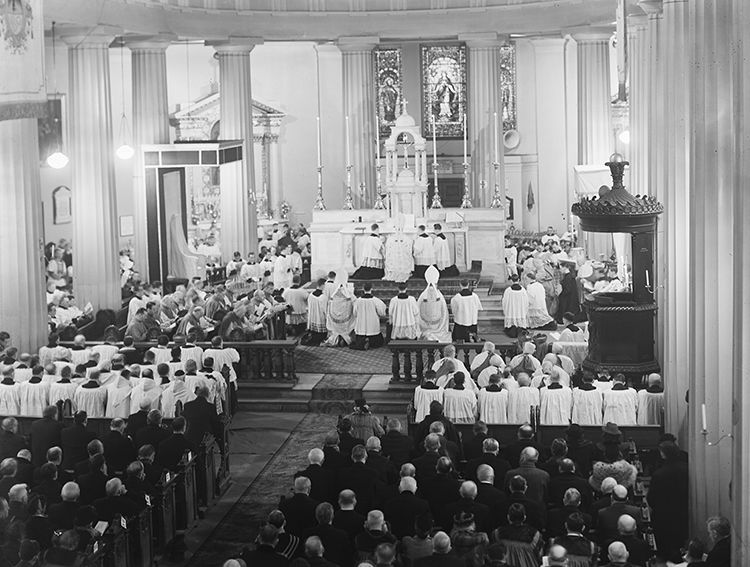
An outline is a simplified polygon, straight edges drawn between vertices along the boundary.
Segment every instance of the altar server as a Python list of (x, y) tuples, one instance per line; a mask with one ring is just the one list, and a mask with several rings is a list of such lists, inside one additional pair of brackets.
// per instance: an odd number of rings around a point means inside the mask
[(637, 421), (638, 425), (658, 425), (661, 420), (661, 415), (664, 408), (664, 395), (661, 376), (657, 373), (653, 373), (648, 376), (648, 388), (638, 391), (638, 412)]
[(154, 353), (154, 364), (168, 363), (172, 360), (171, 351), (168, 345), (169, 343), (169, 339), (167, 335), (160, 335), (157, 339), (157, 347), (149, 347), (148, 351)]
[(572, 392), (570, 388), (560, 383), (560, 378), (558, 374), (553, 372), (550, 376), (550, 384), (540, 390), (540, 420), (542, 424), (549, 425), (567, 425), (570, 423), (572, 403)]
[(602, 392), (593, 385), (593, 375), (584, 372), (582, 385), (573, 389), (573, 404), (571, 422), (581, 425), (602, 425)]
[(384, 345), (384, 340), (381, 331), (381, 319), (386, 316), (386, 306), (384, 302), (372, 294), (372, 285), (369, 281), (364, 284), (364, 294), (355, 300), (353, 305), (355, 322), (354, 328), (355, 338), (350, 348), (358, 350), (366, 350), (370, 348), (378, 348)]
[(56, 333), (51, 333), (49, 337), (48, 344), (39, 349), (39, 363), (43, 366), (49, 363), (52, 363), (58, 360), (70, 360), (71, 357), (69, 349), (58, 344), (59, 340), (59, 335)]
[(185, 382), (185, 373), (179, 370), (175, 375), (170, 383), (163, 391), (161, 397), (161, 409), (163, 418), (175, 418), (177, 401), (182, 402), (183, 406), (196, 397), (194, 393), (190, 391)]
[(565, 327), (560, 334), (559, 342), (587, 342), (587, 338), (584, 329), (574, 322), (575, 318), (574, 314), (570, 312), (566, 312), (563, 316), (563, 321)]
[(519, 330), (528, 328), (529, 324), (528, 320), (529, 302), (528, 294), (519, 282), (519, 275), (513, 274), (510, 279), (511, 285), (504, 291), (502, 301), (503, 308), (505, 333), (509, 336), (515, 338), (518, 334)]
[(322, 278), (317, 281), (316, 289), (307, 297), (307, 334), (305, 344), (312, 345), (318, 345), (326, 339), (327, 333), (326, 319), (328, 298), (325, 292), (326, 279)]
[(299, 275), (293, 275), (292, 284), (290, 288), (285, 289), (282, 295), (284, 301), (290, 308), (287, 312), (286, 316), (288, 325), (294, 334), (300, 334), (305, 326), (307, 318), (307, 297), (309, 293), (307, 289), (301, 289), (300, 284), (301, 280)]
[(290, 257), (292, 252), (292, 248), (291, 245), (286, 245), (281, 251), (274, 262), (273, 273), (273, 282), (275, 290), (282, 290), (291, 287), (293, 280), (293, 271)]
[(212, 339), (210, 348), (205, 349), (203, 356), (204, 361), (209, 357), (214, 360), (214, 368), (223, 375), (223, 369), (227, 366), (229, 373), (229, 383), (236, 389), (237, 376), (234, 364), (239, 363), (240, 359), (239, 353), (236, 349), (229, 347), (225, 347), (222, 338), (218, 336)]
[[(476, 380), (484, 370), (493, 365), (491, 361), (493, 356), (495, 356), (495, 344), (489, 341), (486, 341), (483, 346), (483, 350), (475, 356), (470, 365), (471, 376)], [(493, 366), (499, 367), (501, 370), (505, 365), (500, 356), (499, 359), (499, 363)]]
[(328, 338), (325, 345), (332, 346), (338, 346), (341, 344), (349, 345), (351, 342), (351, 335), (354, 328), (354, 312), (353, 307), (355, 298), (352, 285), (348, 283), (348, 273), (344, 270), (339, 270), (336, 276), (335, 286), (330, 296), (327, 308), (326, 324), (328, 331)]
[(468, 280), (461, 280), (459, 293), (453, 296), (451, 300), (451, 310), (453, 315), (454, 323), (452, 336), (454, 341), (476, 341), (478, 316), (478, 312), (483, 309), (478, 295), (470, 289)]
[(507, 418), (508, 416), (508, 423), (512, 424), (529, 422), (530, 417), (530, 406), (536, 406), (540, 405), (540, 397), (539, 390), (530, 386), (531, 381), (529, 375), (524, 372), (517, 374), (517, 379), (519, 387), (509, 392)]
[(637, 425), (638, 395), (635, 389), (628, 387), (624, 375), (619, 373), (615, 375), (612, 388), (610, 390), (603, 393), (603, 423), (613, 422), (621, 426)]
[(435, 381), (436, 376), (434, 371), (429, 370), (424, 373), (424, 378), (421, 384), (415, 388), (414, 395), (413, 404), (415, 412), (415, 423), (421, 423), (430, 412), (430, 404), (434, 401), (443, 402), (444, 389), (436, 385)]
[(505, 242), (504, 255), (507, 277), (510, 278), (518, 273), (517, 263), (518, 257), (518, 250), (512, 240), (506, 235), (504, 241)]
[(0, 415), (10, 416), (19, 415), (20, 398), (19, 397), (19, 386), (14, 379), (14, 375), (15, 369), (11, 366), (7, 366), (3, 371), (3, 378), (0, 382)]
[(461, 372), (456, 372), (453, 378), (453, 386), (444, 390), (444, 399), (443, 404), (444, 410), (444, 414), (452, 423), (472, 424), (477, 420), (477, 398), (475, 393), (464, 386), (466, 376)]
[(433, 243), (435, 251), (436, 263), (438, 269), (442, 277), (458, 277), (460, 274), (458, 268), (451, 262), (450, 253), (446, 235), (442, 233), (442, 227), (439, 223), (433, 224), (434, 232), (434, 238)]
[(44, 409), (49, 405), (48, 394), (49, 396), (49, 383), (42, 380), (43, 369), (38, 366), (34, 368), (31, 379), (23, 383), (19, 384), (19, 406), (20, 414), (26, 416), (41, 417)]
[(488, 358), (488, 366), (481, 371), (477, 377), (476, 382), (479, 388), (487, 387), (490, 384), (492, 376), (497, 375), (502, 375), (505, 365), (500, 355), (496, 354), (491, 354)]
[(399, 293), (389, 301), (389, 319), (391, 327), (390, 339), (418, 339), (420, 331), (418, 322), (420, 314), (418, 306), (415, 298), (407, 293), (407, 286), (405, 282), (400, 282), (398, 286)]
[(479, 418), (488, 425), (508, 423), (507, 416), (507, 410), (509, 394), (508, 390), (500, 386), (500, 374), (495, 374), (489, 378), (489, 383), (486, 388), (482, 388), (479, 393), (477, 400), (478, 404)]
[(68, 371), (63, 370), (63, 371), (59, 380), (51, 384), (48, 393), (49, 405), (56, 405), (58, 401), (63, 401), (70, 400), (72, 404), (72, 409), (75, 413), (76, 409), (74, 402), (75, 393), (79, 385), (80, 378), (78, 379), (71, 379), (71, 373)]
[(430, 266), (436, 264), (436, 255), (433, 240), (426, 232), (426, 228), (423, 224), (418, 227), (419, 233), (415, 239), (413, 244), (414, 268), (414, 278), (423, 278), (426, 270)]
[(239, 266), (238, 272), (241, 281), (245, 282), (249, 282), (257, 284), (261, 279), (263, 275), (261, 268), (254, 253), (250, 252), (248, 255), (247, 261)]
[(70, 361), (76, 366), (80, 364), (83, 364), (88, 360), (90, 349), (86, 347), (86, 341), (85, 336), (80, 334), (75, 336), (74, 340), (74, 344), (70, 351), (71, 356)]
[(436, 361), (433, 365), (432, 370), (436, 372), (436, 378), (439, 382), (442, 379), (446, 379), (447, 375), (459, 371), (463, 372), (466, 376), (470, 375), (463, 362), (456, 358), (456, 348), (451, 344), (444, 347), (442, 354), (442, 358)]
[(74, 397), (74, 403), (78, 411), (85, 411), (88, 417), (93, 418), (98, 418), (105, 417), (106, 411), (107, 390), (99, 384), (99, 379), (100, 375), (99, 371), (95, 370), (90, 373), (88, 381), (80, 385), (76, 391)]
[(376, 224), (371, 224), (371, 234), (365, 238), (363, 246), (363, 261), (352, 277), (358, 279), (382, 279), (384, 275), (384, 246), (379, 231), (379, 226)]
[(104, 343), (96, 345), (91, 348), (92, 353), (97, 353), (99, 357), (98, 361), (100, 365), (111, 361), (112, 358), (119, 352), (119, 348), (114, 344), (118, 342), (119, 332), (115, 326), (109, 326), (104, 332)]
[(127, 419), (130, 414), (130, 399), (132, 390), (132, 386), (129, 379), (131, 372), (127, 369), (123, 369), (117, 376), (117, 377), (106, 386), (107, 393), (105, 417), (113, 419), (118, 418)]
[(443, 342), (451, 342), (449, 327), (449, 314), (447, 304), (443, 295), (439, 290), (437, 286), (440, 276), (438, 269), (431, 265), (425, 272), (426, 288), (420, 295), (418, 299), (419, 315), (420, 338), (424, 340)]
[(529, 302), (528, 315), (528, 326), (532, 329), (553, 330), (557, 328), (555, 321), (549, 314), (547, 310), (546, 299), (546, 292), (544, 287), (540, 282), (536, 281), (536, 274), (533, 272), (526, 274), (530, 281), (526, 288)]

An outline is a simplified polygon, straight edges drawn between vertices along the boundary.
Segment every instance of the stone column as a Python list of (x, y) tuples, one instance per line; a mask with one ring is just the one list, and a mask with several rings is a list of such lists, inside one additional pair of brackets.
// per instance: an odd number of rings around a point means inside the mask
[(3, 267), (3, 280), (0, 286), (0, 330), (6, 331), (11, 335), (13, 344), (22, 352), (36, 352), (41, 345), (46, 344), (47, 324), (44, 252), (42, 236), (42, 222), (37, 120), (33, 118), (0, 121), (0, 184), (4, 201), (0, 212), (0, 263)]
[(284, 200), (282, 179), (281, 154), (279, 144), (279, 135), (275, 133), (268, 134), (269, 140), (269, 172), (270, 176), (269, 185), (269, 200), (271, 209), (280, 217), (280, 203)]
[(612, 33), (608, 31), (583, 31), (571, 34), (577, 43), (578, 79), (578, 163), (603, 166), (613, 151), (614, 145), (611, 118), (610, 61), (609, 43)]
[(118, 309), (121, 304), (121, 295), (118, 254), (118, 229), (114, 174), (114, 151), (111, 112), (109, 68), (109, 46), (117, 32), (115, 28), (100, 26), (91, 31), (90, 29), (64, 33), (62, 37), (69, 47), (69, 131), (72, 174), (73, 234), (73, 284), (77, 301), (82, 307), (90, 301), (94, 309)]
[[(351, 159), (353, 167), (351, 177), (355, 208), (369, 208), (373, 207), (376, 191), (375, 182), (375, 113), (376, 109), (375, 98), (373, 51), (380, 40), (376, 37), (341, 37), (338, 42), (338, 46), (342, 53), (344, 102), (344, 114), (349, 117), (349, 134)], [(365, 182), (366, 190), (364, 201), (360, 196), (359, 184)]]
[(626, 157), (630, 163), (630, 191), (634, 194), (649, 194), (648, 173), (649, 127), (649, 97), (651, 87), (648, 63), (649, 50), (648, 39), (648, 17), (644, 15), (637, 15), (628, 17), (628, 55), (629, 77), (629, 104), (630, 138), (629, 151)]
[(254, 150), (251, 81), (250, 54), (255, 45), (262, 43), (260, 38), (234, 38), (227, 41), (213, 44), (219, 57), (220, 77), (220, 138), (226, 140), (242, 140), (246, 146), (241, 167), (223, 166), (221, 172), (221, 251), (224, 260), (231, 258), (234, 251), (246, 252), (257, 250), (257, 218), (256, 205), (252, 194), (255, 189), (252, 185), (255, 178), (253, 148)]
[[(473, 205), (479, 207), (489, 207), (494, 190), (495, 177), (493, 168), (494, 156), (494, 132), (493, 115), (496, 111), (500, 117), (498, 153), (498, 183), (504, 195), (505, 187), (504, 148), (502, 141), (502, 127), (501, 108), (499, 96), (499, 48), (501, 43), (496, 32), (460, 35), (459, 39), (466, 42), (468, 50), (468, 93), (469, 97), (468, 108), (468, 132), (470, 159), (471, 184)], [(484, 189), (480, 186), (484, 180)]]
[(141, 148), (145, 144), (169, 144), (169, 117), (167, 97), (168, 93), (165, 52), (172, 39), (167, 37), (136, 37), (125, 40), (131, 52), (132, 72), (133, 127), (133, 142), (136, 153), (134, 157), (133, 180), (134, 226), (134, 259), (135, 267), (144, 277), (145, 281), (151, 281), (148, 272), (148, 246), (146, 196)]

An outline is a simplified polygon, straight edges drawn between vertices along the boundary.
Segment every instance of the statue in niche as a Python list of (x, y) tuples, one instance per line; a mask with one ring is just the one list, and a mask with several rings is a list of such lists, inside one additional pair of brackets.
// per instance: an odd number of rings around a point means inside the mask
[(380, 88), (380, 99), (382, 110), (382, 120), (387, 123), (393, 123), (396, 119), (396, 112), (398, 104), (398, 92), (394, 85), (395, 85), (395, 79), (389, 75), (384, 81)]
[(444, 70), (434, 89), (435, 99), (439, 105), (438, 114), (438, 120), (451, 121), (453, 116), (458, 109), (456, 104), (457, 92), (453, 83)]

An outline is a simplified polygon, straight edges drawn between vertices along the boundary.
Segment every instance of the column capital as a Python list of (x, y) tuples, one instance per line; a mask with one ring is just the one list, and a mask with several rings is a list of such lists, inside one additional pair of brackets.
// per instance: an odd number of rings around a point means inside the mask
[(99, 25), (93, 28), (77, 26), (65, 27), (61, 28), (58, 33), (61, 40), (67, 44), (69, 48), (94, 48), (109, 47), (115, 38), (122, 33), (122, 29), (116, 26), (104, 25)]
[(536, 52), (552, 52), (561, 51), (565, 44), (565, 39), (561, 37), (540, 37), (538, 38), (531, 38), (531, 42)]
[(595, 43), (608, 42), (611, 38), (614, 32), (614, 28), (604, 27), (589, 27), (585, 28), (575, 28), (566, 31), (578, 43)]
[(206, 41), (204, 45), (213, 47), (219, 55), (227, 54), (250, 53), (256, 45), (264, 44), (263, 38), (253, 37), (231, 37), (226, 40), (216, 40)]
[(338, 38), (336, 44), (341, 52), (352, 52), (373, 51), (379, 44), (380, 38), (376, 36), (347, 36)]
[(630, 15), (627, 20), (629, 28), (635, 31), (639, 29), (644, 30), (647, 26), (649, 17), (645, 14), (638, 14), (634, 15)]
[(649, 16), (660, 15), (663, 10), (663, 4), (662, 0), (640, 0), (637, 5)]
[(459, 34), (458, 39), (466, 44), (470, 48), (491, 48), (498, 47), (510, 36), (500, 36), (495, 32), (478, 32), (474, 33)]
[(132, 51), (152, 51), (156, 52), (165, 51), (173, 42), (177, 40), (177, 36), (172, 34), (160, 34), (156, 35), (128, 35), (123, 37), (123, 43)]

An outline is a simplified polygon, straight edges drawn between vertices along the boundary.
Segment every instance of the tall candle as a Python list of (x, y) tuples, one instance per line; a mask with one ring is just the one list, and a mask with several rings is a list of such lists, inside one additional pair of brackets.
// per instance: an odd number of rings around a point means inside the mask
[(646, 269), (645, 274), (646, 287), (650, 287), (650, 282), (649, 271), (647, 270)]
[(463, 119), (463, 149), (464, 159), (463, 161), (466, 165), (467, 161), (467, 138), (466, 119), (466, 115), (464, 112)]
[(701, 407), (702, 415), (702, 431), (707, 431), (707, 430), (706, 407), (704, 402)]
[(432, 127), (433, 149), (433, 160), (436, 164), (437, 161), (436, 142), (436, 127), (435, 123), (434, 116), (432, 116)]
[(377, 163), (378, 167), (380, 164), (380, 147), (379, 126), (379, 122), (377, 113), (376, 109), (375, 118), (376, 141)]
[(321, 167), (322, 163), (321, 146), (321, 133), (320, 116), (316, 117), (317, 139), (317, 167)]
[(498, 116), (497, 112), (494, 112), (494, 162), (499, 164), (498, 142), (499, 138), (498, 133), (499, 126), (498, 125)]
[(345, 118), (345, 137), (346, 159), (346, 166), (351, 166), (350, 151), (350, 144), (349, 121), (349, 117), (348, 114)]

